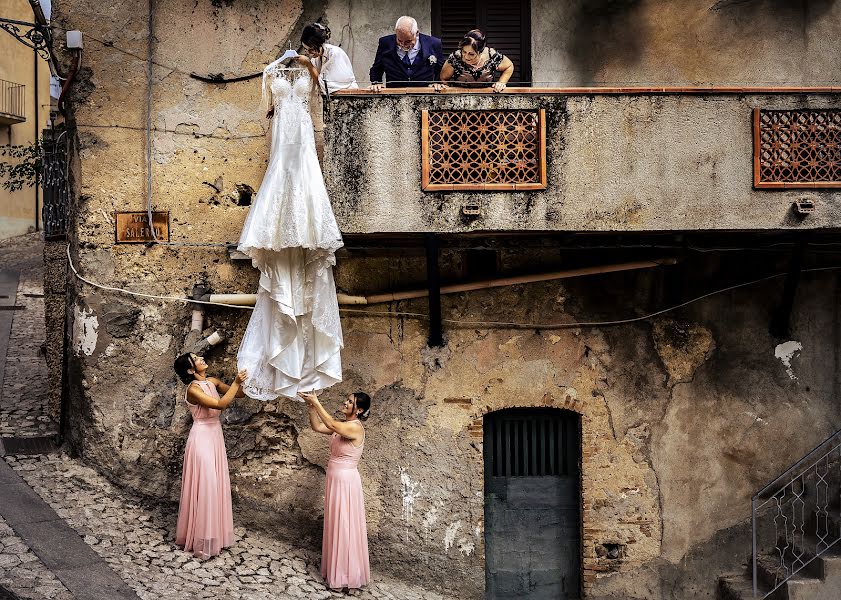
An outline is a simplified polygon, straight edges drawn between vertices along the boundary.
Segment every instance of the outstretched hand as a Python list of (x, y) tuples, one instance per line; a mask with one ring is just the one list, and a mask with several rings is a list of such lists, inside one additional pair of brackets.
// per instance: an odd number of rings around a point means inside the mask
[(313, 392), (298, 392), (298, 396), (305, 400), (309, 405), (314, 406), (318, 400), (317, 395)]
[(238, 384), (243, 384), (247, 378), (248, 374), (246, 369), (244, 369), (239, 371), (234, 381)]

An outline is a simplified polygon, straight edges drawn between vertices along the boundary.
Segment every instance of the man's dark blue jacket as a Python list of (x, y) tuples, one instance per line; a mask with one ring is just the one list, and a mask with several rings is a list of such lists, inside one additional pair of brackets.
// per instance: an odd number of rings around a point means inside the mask
[(439, 80), (440, 72), (444, 62), (443, 50), (441, 40), (435, 37), (419, 33), (420, 43), (420, 50), (409, 68), (403, 63), (397, 52), (397, 40), (394, 34), (380, 38), (374, 62), (370, 70), (370, 82), (375, 83), (381, 83), (384, 73), (387, 87), (420, 87)]

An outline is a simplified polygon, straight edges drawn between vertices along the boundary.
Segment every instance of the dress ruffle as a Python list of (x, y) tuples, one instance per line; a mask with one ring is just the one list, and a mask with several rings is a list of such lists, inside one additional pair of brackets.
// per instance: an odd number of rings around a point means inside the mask
[(341, 352), (343, 342), (332, 269), (335, 264), (335, 251), (343, 245), (326, 190), (316, 153), (311, 120), (306, 106), (313, 85), (306, 71), (281, 69), (267, 79), (276, 105), (272, 126), (272, 149), (268, 168), (245, 223), (238, 247), (261, 272), (257, 301), (238, 353), (238, 367), (250, 371), (244, 389), (251, 398), (271, 400), (281, 396), (296, 398), (297, 392), (323, 389), (341, 381)]

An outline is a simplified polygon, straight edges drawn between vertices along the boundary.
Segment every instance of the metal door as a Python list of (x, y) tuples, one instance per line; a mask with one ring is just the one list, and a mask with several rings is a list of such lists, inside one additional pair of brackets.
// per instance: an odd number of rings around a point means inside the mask
[(575, 413), (557, 409), (506, 409), (486, 415), (484, 421), (486, 596), (489, 600), (522, 598), (559, 600), (580, 599), (580, 417)]

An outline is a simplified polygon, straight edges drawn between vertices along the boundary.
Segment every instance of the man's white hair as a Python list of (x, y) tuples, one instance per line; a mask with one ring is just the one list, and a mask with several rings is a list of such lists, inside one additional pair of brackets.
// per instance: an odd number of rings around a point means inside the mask
[(397, 21), (395, 25), (395, 32), (399, 29), (404, 29), (409, 28), (412, 35), (418, 34), (418, 25), (416, 19), (409, 16), (401, 16)]

